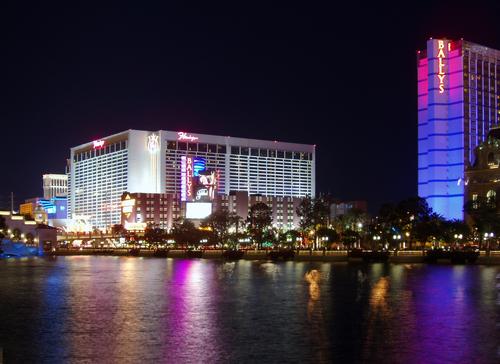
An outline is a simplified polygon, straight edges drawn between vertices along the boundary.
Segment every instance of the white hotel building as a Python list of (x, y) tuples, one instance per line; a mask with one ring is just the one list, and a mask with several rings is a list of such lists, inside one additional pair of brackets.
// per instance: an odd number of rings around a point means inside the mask
[(71, 148), (70, 169), (68, 184), (68, 218), (87, 217), (94, 228), (108, 228), (114, 224), (120, 224), (120, 203), (122, 193), (126, 191), (132, 193), (166, 193), (180, 195), (181, 189), (181, 156), (199, 156), (205, 159), (207, 168), (217, 170), (219, 175), (219, 185), (217, 193), (228, 195), (230, 191), (245, 191), (250, 195), (294, 197), (315, 196), (315, 146), (311, 145), (199, 134), (188, 134), (183, 132), (127, 130), (95, 141)]

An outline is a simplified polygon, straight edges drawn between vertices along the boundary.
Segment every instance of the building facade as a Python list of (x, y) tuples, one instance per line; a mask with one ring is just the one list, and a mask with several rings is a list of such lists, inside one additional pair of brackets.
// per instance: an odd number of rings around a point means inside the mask
[(186, 159), (203, 158), (207, 170), (217, 171), (217, 195), (228, 195), (233, 191), (244, 192), (248, 195), (257, 195), (284, 197), (315, 196), (315, 146), (310, 145), (199, 134), (189, 134), (184, 132), (128, 130), (117, 134), (71, 148), (68, 194), (68, 213), (70, 218), (87, 217), (94, 228), (108, 228), (121, 222), (121, 197), (124, 192), (135, 193), (166, 194), (182, 195), (185, 175), (183, 168)]
[(44, 223), (50, 223), (51, 220), (63, 220), (67, 219), (67, 197), (55, 197), (48, 199), (37, 197), (29, 199), (25, 200), (25, 203), (21, 204), (19, 210), (21, 215), (33, 218), (38, 221), (42, 218)]
[(450, 219), (463, 219), (464, 191), (464, 179), (465, 169), (473, 163), (475, 148), (484, 141), (490, 128), (498, 124), (500, 117), (500, 51), (462, 40), (429, 39), (425, 50), (417, 51), (418, 99), (418, 193), (420, 197), (425, 198), (434, 211)]
[(352, 201), (339, 201), (331, 204), (330, 209), (330, 219), (333, 220), (339, 216), (346, 215), (349, 211), (353, 209), (357, 209), (365, 213), (369, 212), (368, 211), (367, 206), (367, 201), (361, 200), (356, 200)]
[(487, 202), (498, 206), (497, 201), (497, 196), (500, 196), (500, 128), (493, 128), (490, 132), (486, 140), (477, 147), (475, 151), (475, 155), (474, 164), (467, 168), (465, 174), (466, 174), (465, 183), (466, 201), (476, 201), (480, 199)]
[(56, 197), (66, 197), (68, 192), (68, 176), (65, 174), (43, 174), (43, 198), (48, 200)]
[[(131, 193), (126, 192), (122, 195), (121, 204), (121, 224), (128, 230), (132, 230), (143, 231), (149, 223), (164, 229), (170, 230), (175, 220), (185, 215), (186, 204), (182, 202), (179, 194)], [(231, 192), (229, 195), (219, 194), (214, 199), (212, 212), (221, 209), (225, 209), (240, 216), (245, 222), (249, 214), (251, 206), (259, 202), (267, 204), (270, 208), (272, 213), (272, 225), (277, 228), (283, 230), (298, 229), (300, 220), (300, 217), (296, 214), (296, 210), (302, 198), (295, 197), (250, 195), (244, 191)]]

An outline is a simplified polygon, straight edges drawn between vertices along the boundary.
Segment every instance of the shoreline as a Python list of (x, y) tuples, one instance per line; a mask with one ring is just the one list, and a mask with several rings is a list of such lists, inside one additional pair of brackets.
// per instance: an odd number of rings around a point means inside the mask
[[(185, 250), (168, 250), (165, 255), (157, 256), (153, 250), (140, 250), (139, 255), (134, 255), (130, 254), (128, 249), (112, 249), (108, 250), (94, 249), (87, 249), (83, 250), (58, 250), (46, 256), (105, 256), (126, 257), (149, 258), (163, 258), (206, 259), (225, 259), (222, 254), (224, 250), (207, 250), (203, 251), (201, 258), (188, 257)], [(346, 251), (315, 251), (311, 252), (307, 251), (300, 251), (294, 258), (288, 261), (315, 262), (344, 262), (349, 263), (362, 262), (361, 258), (349, 258)], [(422, 251), (401, 251), (396, 255), (390, 255), (387, 263), (413, 264), (411, 263), (425, 263)], [(458, 265), (500, 265), (500, 252), (495, 252), (488, 255), (483, 250), (476, 262), (471, 264), (455, 264)], [(271, 261), (267, 252), (249, 250), (244, 253), (242, 260), (248, 260)], [(448, 260), (438, 261), (438, 264), (452, 265)], [(237, 261), (229, 259), (227, 261)]]

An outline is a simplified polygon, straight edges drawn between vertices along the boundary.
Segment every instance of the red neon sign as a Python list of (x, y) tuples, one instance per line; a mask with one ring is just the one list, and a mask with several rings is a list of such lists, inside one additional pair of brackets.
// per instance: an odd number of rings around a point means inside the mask
[(194, 136), (190, 134), (188, 134), (184, 132), (178, 132), (178, 140), (193, 141), (198, 140), (199, 138)]
[(103, 147), (105, 142), (104, 140), (95, 140), (97, 141), (93, 141), (93, 148), (95, 149)]

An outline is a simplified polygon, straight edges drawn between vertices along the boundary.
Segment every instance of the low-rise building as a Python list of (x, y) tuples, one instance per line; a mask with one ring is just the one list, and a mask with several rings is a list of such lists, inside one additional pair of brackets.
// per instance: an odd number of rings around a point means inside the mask
[(196, 211), (189, 212), (190, 207), (194, 209), (199, 206), (204, 208), (208, 206), (208, 213), (224, 208), (246, 220), (251, 206), (260, 202), (267, 204), (271, 208), (274, 227), (286, 230), (298, 228), (300, 220), (295, 211), (300, 203), (301, 199), (297, 197), (251, 195), (244, 191), (238, 191), (227, 194), (215, 195), (212, 202), (197, 203), (182, 202), (180, 194), (129, 193), (123, 193), (121, 200), (121, 224), (128, 230), (142, 230), (151, 223), (168, 230), (172, 228), (173, 222), (178, 219), (192, 216), (191, 220), (198, 221), (202, 218), (196, 218)]
[(57, 231), (56, 229), (46, 225), (37, 223), (36, 221), (28, 219), (21, 215), (12, 214), (10, 211), (0, 211), (0, 217), (4, 219), (7, 227), (3, 233), (7, 239), (11, 239), (15, 238), (15, 230), (19, 230), (20, 234), (20, 241), (29, 243), (28, 238), (30, 235), (33, 239), (32, 243), (37, 244), (42, 248), (46, 244), (55, 245), (57, 242)]

